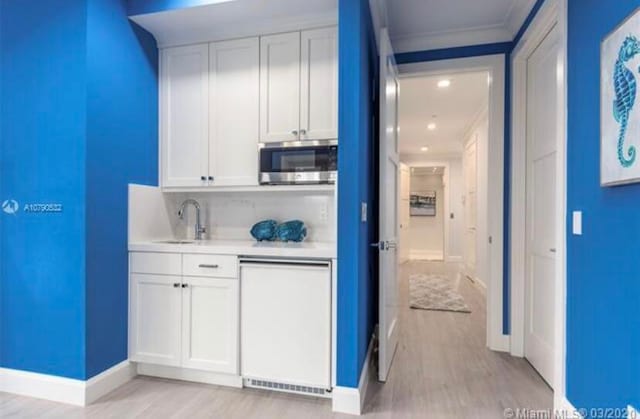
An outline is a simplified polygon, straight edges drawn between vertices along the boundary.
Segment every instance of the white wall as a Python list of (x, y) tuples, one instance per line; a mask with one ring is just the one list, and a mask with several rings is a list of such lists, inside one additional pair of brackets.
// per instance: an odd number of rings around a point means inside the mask
[(190, 198), (196, 199), (200, 203), (202, 222), (207, 228), (207, 239), (244, 240), (253, 240), (249, 233), (251, 228), (256, 222), (267, 219), (274, 219), (279, 222), (297, 219), (304, 221), (308, 231), (307, 241), (328, 242), (336, 242), (336, 204), (335, 195), (331, 192), (321, 192), (315, 193), (297, 192), (205, 193), (164, 193), (157, 187), (130, 185), (129, 192), (129, 241), (159, 240), (172, 238), (185, 239), (192, 239), (194, 235), (195, 212), (190, 205), (182, 221), (177, 216), (178, 208), (185, 199)]
[[(415, 155), (402, 155), (402, 162), (410, 166), (419, 167), (426, 167), (447, 166), (449, 170), (448, 175), (449, 181), (448, 190), (449, 207), (447, 212), (444, 216), (449, 217), (452, 212), (453, 218), (448, 218), (449, 229), (449, 233), (446, 242), (447, 250), (444, 254), (448, 261), (457, 262), (462, 261), (463, 249), (463, 244), (462, 235), (464, 231), (463, 219), (463, 188), (462, 155), (457, 153), (448, 155), (428, 155), (428, 157), (423, 154)], [(446, 199), (446, 193), (443, 199)]]
[(410, 259), (442, 260), (444, 256), (444, 204), (445, 200), (443, 175), (421, 174), (412, 173), (410, 183), (411, 194), (422, 193), (432, 191), (436, 191), (436, 216), (411, 216), (409, 229), (410, 251)]
[[(249, 231), (254, 223), (267, 219), (274, 219), (280, 222), (296, 219), (304, 221), (308, 231), (307, 241), (336, 242), (336, 201), (333, 193), (329, 192), (312, 193), (300, 192), (202, 193), (168, 193), (164, 195), (174, 210), (174, 214), (181, 202), (188, 198), (196, 199), (202, 207), (203, 222), (208, 228), (207, 237), (213, 239), (241, 239), (252, 240)], [(179, 220), (177, 215), (173, 218), (176, 237), (193, 237), (194, 212), (190, 207), (184, 220)]]

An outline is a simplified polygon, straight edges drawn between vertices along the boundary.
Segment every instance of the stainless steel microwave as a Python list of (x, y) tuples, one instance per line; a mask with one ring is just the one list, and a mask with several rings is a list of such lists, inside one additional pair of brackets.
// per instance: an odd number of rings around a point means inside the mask
[(338, 149), (337, 140), (310, 140), (306, 141), (299, 141), (276, 143), (261, 143), (259, 150), (259, 184), (283, 185), (292, 184), (328, 184), (335, 183), (337, 178), (337, 167)]

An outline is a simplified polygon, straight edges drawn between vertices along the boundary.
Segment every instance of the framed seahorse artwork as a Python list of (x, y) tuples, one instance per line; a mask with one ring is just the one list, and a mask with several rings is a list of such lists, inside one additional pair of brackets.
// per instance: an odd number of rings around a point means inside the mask
[(601, 47), (601, 147), (601, 186), (612, 186), (640, 182), (640, 97), (640, 37), (640, 8), (636, 10), (603, 40)]

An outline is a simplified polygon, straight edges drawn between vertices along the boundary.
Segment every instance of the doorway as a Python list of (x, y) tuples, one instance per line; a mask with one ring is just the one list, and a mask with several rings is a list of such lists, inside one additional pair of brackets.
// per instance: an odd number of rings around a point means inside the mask
[[(483, 57), (404, 65), (400, 67), (399, 132), (401, 164), (413, 175), (425, 176), (434, 170), (442, 172), (442, 194), (435, 193), (436, 215), (439, 203), (442, 210), (444, 240), (435, 240), (445, 247), (440, 255), (430, 248), (427, 254), (416, 252), (415, 237), (410, 234), (421, 218), (412, 216), (401, 218), (408, 211), (398, 208), (401, 219), (399, 253), (402, 261), (439, 260), (447, 264), (454, 264), (463, 279), (468, 280), (482, 289), (486, 300), (486, 345), (493, 350), (509, 351), (509, 338), (503, 334), (502, 314), (502, 202), (502, 154), (504, 89), (498, 80), (503, 80), (504, 56)], [(415, 176), (408, 176), (411, 185), (403, 188), (411, 195), (428, 194), (437, 188), (417, 188), (412, 185)], [(400, 178), (407, 178), (406, 171), (401, 170)], [(410, 227), (403, 233), (407, 219)]]

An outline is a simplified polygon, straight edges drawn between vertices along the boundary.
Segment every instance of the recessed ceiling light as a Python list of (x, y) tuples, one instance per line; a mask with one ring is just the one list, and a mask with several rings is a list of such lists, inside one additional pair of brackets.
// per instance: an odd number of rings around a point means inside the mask
[(427, 129), (430, 130), (435, 130), (436, 128), (436, 124), (432, 122), (427, 125)]
[(427, 147), (422, 147), (419, 149), (423, 152), (429, 151), (428, 150), (429, 148)]
[(449, 79), (442, 79), (437, 82), (437, 86), (440, 88), (445, 88), (450, 86), (451, 82)]

